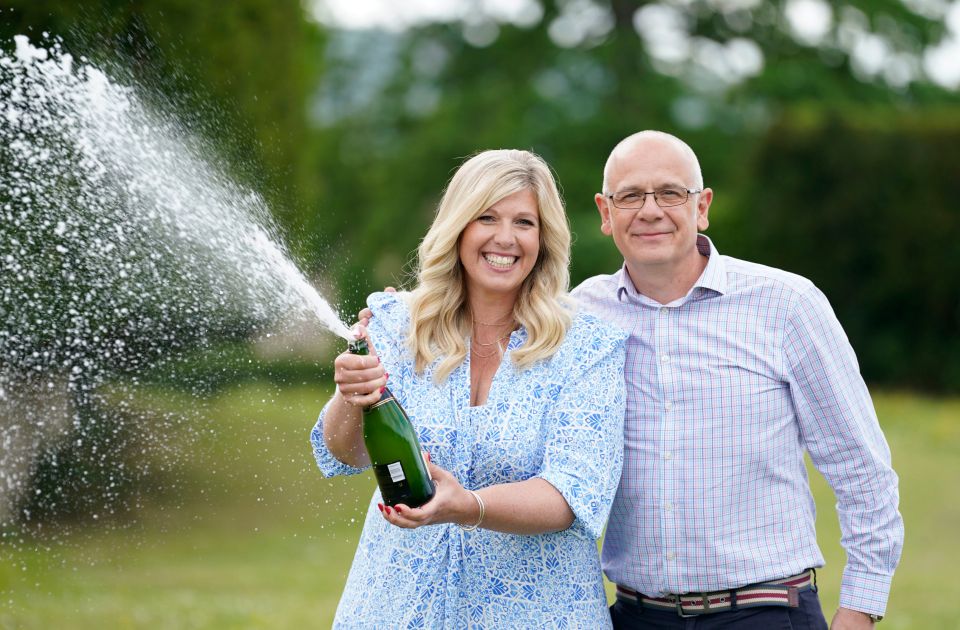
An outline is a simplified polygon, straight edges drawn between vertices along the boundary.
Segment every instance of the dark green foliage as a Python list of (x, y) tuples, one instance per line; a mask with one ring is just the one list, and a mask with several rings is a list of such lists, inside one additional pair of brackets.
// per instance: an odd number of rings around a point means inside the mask
[[(128, 416), (120, 408), (105, 409), (105, 398), (75, 393), (73, 403), (75, 412), (71, 432), (43, 449), (34, 466), (30, 491), (26, 492), (18, 507), (17, 518), (26, 527), (42, 527), (45, 522), (56, 521), (59, 528), (71, 522), (76, 525), (109, 522), (124, 523), (143, 508), (145, 502), (161, 497), (174, 498), (178, 487), (173, 458), (164, 461), (162, 441), (176, 422), (173, 417), (158, 417)], [(137, 423), (151, 422), (151, 431), (145, 432)]]
[(742, 252), (751, 258), (804, 275), (814, 281), (829, 297), (858, 354), (864, 376), (872, 382), (942, 391), (960, 392), (960, 259), (957, 255), (960, 238), (960, 208), (957, 204), (957, 184), (960, 180), (960, 125), (954, 113), (932, 111), (923, 116), (890, 114), (830, 115), (793, 114), (771, 128), (751, 162), (753, 175), (739, 210), (743, 237)]
[(143, 2), (128, 0), (9, 0), (0, 11), (0, 46), (10, 50), (14, 34), (26, 34), (35, 44), (44, 42), (44, 33), (62, 40), (66, 51), (101, 64), (122, 81), (129, 78), (142, 88), (144, 97), (162, 100), (161, 107), (181, 120), (227, 160), (227, 170), (265, 196), (286, 224), (303, 199), (314, 198), (319, 184), (304, 156), (308, 153), (307, 98), (319, 69), (323, 42), (319, 30), (306, 20), (298, 0), (209, 2), (174, 0)]
[[(27, 35), (34, 45), (49, 46), (57, 42), (76, 59), (92, 61), (121, 83), (134, 86), (142, 98), (153, 103), (162, 114), (178, 121), (189, 135), (198, 136), (212, 163), (266, 198), (282, 226), (298, 231), (294, 211), (316, 197), (318, 180), (310, 171), (307, 156), (310, 144), (306, 113), (310, 88), (318, 72), (322, 38), (319, 30), (306, 19), (298, 0), (265, 3), (257, 0), (217, 3), (170, 0), (139, 2), (128, 0), (14, 0), (0, 9), (0, 48), (11, 50), (15, 34)], [(110, 363), (119, 370), (136, 370), (199, 340), (228, 338), (251, 333), (253, 323), (218, 313), (214, 318), (215, 298), (182, 312), (162, 312), (140, 299), (143, 287), (162, 285), (184, 274), (177, 261), (160, 259), (143, 268), (160, 269), (159, 275), (129, 278), (122, 286), (110, 286), (97, 277), (95, 266), (87, 270), (78, 251), (61, 254), (48, 246), (23, 258), (27, 272), (6, 287), (18, 300), (0, 316), (4, 331), (27, 330), (20, 320), (35, 317), (33, 310), (40, 310), (48, 324), (43, 338), (32, 340), (37, 349), (53, 347), (90, 312), (112, 314), (96, 326), (101, 344), (89, 351), (100, 356), (119, 339), (131, 350)], [(53, 173), (47, 186), (64, 190), (58, 198), (82, 204), (84, 199), (72, 193), (77, 184)], [(39, 235), (48, 216), (38, 211), (23, 217), (20, 230)], [(80, 226), (83, 244), (99, 236), (93, 222)], [(9, 177), (10, 159), (4, 147), (0, 148), (0, 176)], [(67, 312), (74, 302), (90, 306), (77, 316)], [(151, 251), (149, 243), (138, 243), (139, 258)], [(44, 303), (40, 307), (21, 297), (33, 294)], [(139, 315), (137, 321), (119, 312), (121, 306)], [(73, 273), (83, 281), (67, 282), (62, 276)], [(5, 235), (19, 236), (16, 227), (6, 226)], [(115, 212), (125, 212), (120, 198)], [(90, 304), (90, 295), (97, 295), (98, 303)], [(136, 267), (137, 259), (123, 254)], [(64, 257), (73, 263), (64, 267)]]

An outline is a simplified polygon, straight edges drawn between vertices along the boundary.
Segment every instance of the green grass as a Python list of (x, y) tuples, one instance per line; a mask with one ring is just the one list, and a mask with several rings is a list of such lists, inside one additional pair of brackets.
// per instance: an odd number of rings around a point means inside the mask
[[(87, 529), (42, 545), (28, 542), (0, 549), (0, 628), (284, 628), (329, 626), (359, 537), (361, 513), (375, 484), (369, 476), (326, 481), (316, 469), (306, 437), (327, 391), (320, 389), (291, 389), (280, 392), (269, 386), (245, 386), (208, 402), (173, 446), (178, 455), (169, 459), (188, 482), (183, 496), (169, 498), (142, 511), (134, 527), (105, 526)], [(196, 401), (168, 398), (161, 403), (168, 408), (192, 409)]]
[[(40, 540), (18, 542), (0, 547), (0, 628), (272, 628), (329, 627), (353, 555), (364, 510), (374, 483), (370, 476), (324, 480), (316, 469), (306, 441), (315, 414), (328, 392), (322, 388), (277, 389), (266, 385), (247, 385), (208, 401), (172, 445), (177, 474), (188, 481), (181, 494), (145, 507), (132, 526), (103, 525)], [(960, 477), (960, 401), (884, 393), (875, 398), (901, 480), (901, 508), (906, 521), (907, 539), (903, 560), (896, 575), (885, 629), (950, 627), (954, 623), (952, 559), (960, 557), (960, 545), (952, 534), (960, 518), (960, 492), (952, 482)], [(844, 561), (831, 491), (814, 471), (813, 484), (819, 510), (818, 531), (828, 565), (818, 575), (827, 616), (836, 608), (840, 575)], [(197, 401), (168, 396), (144, 400), (157, 407), (192, 409)]]
[[(905, 544), (900, 565), (894, 577), (886, 618), (881, 626), (884, 630), (957, 627), (955, 604), (957, 587), (953, 573), (960, 551), (955, 529), (960, 522), (960, 430), (960, 401), (926, 398), (905, 394), (883, 394), (874, 396), (879, 417), (891, 448), (894, 466), (900, 478), (900, 508), (905, 524)], [(818, 509), (818, 539), (828, 564), (817, 573), (824, 610), (832, 614), (838, 603), (838, 591), (845, 555), (839, 543), (840, 534), (832, 491), (820, 475), (813, 471), (810, 477)]]

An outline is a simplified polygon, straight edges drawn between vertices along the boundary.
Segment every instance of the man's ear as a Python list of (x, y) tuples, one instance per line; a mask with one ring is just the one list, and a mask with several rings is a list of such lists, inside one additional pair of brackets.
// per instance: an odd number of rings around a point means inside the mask
[(609, 237), (613, 233), (612, 218), (608, 200), (603, 194), (597, 193), (595, 196), (595, 200), (601, 219), (601, 232)]
[(697, 228), (699, 232), (705, 231), (709, 225), (709, 220), (708, 216), (709, 208), (712, 202), (713, 192), (711, 188), (705, 188), (700, 194), (697, 203)]

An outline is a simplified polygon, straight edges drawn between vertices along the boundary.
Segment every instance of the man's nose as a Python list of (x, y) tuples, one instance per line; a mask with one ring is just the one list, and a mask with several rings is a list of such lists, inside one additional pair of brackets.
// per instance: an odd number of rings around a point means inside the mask
[(644, 194), (644, 198), (641, 205), (636, 211), (636, 216), (644, 220), (655, 220), (663, 216), (663, 210), (656, 202), (654, 193), (648, 192)]

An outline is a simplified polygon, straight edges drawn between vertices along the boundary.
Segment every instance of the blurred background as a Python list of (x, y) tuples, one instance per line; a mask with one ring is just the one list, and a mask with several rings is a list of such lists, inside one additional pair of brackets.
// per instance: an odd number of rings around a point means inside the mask
[[(956, 0), (662, 0), (658, 3), (629, 0), (235, 0), (226, 4), (177, 0), (0, 0), (0, 50), (11, 51), (15, 34), (39, 43), (56, 37), (63, 49), (133, 86), (189, 129), (230, 178), (262, 195), (295, 263), (348, 321), (372, 290), (409, 283), (410, 261), (448, 178), (464, 157), (487, 148), (526, 147), (542, 155), (556, 170), (574, 233), (573, 284), (623, 263), (612, 243), (600, 233), (594, 201), (606, 156), (619, 139), (639, 129), (662, 129), (684, 138), (699, 155), (706, 184), (715, 190), (709, 233), (720, 252), (797, 272), (813, 280), (827, 294), (858, 355), (900, 474), (907, 542), (884, 628), (953, 627), (951, 559), (960, 554), (952, 533), (960, 519), (960, 295), (960, 3)], [(332, 619), (374, 484), (372, 477), (324, 480), (314, 466), (306, 437), (332, 386), (328, 367), (340, 343), (309, 323), (264, 329), (233, 321), (173, 347), (164, 370), (120, 370), (95, 400), (64, 401), (36, 391), (32, 408), (74, 419), (55, 440), (44, 440), (16, 485), (0, 496), (0, 626), (12, 628), (86, 627), (327, 627)], [(827, 614), (835, 608), (843, 557), (830, 488), (812, 471), (819, 509), (818, 528), (828, 564), (819, 576)], [(17, 408), (0, 406), (0, 435), (9, 446)]]

